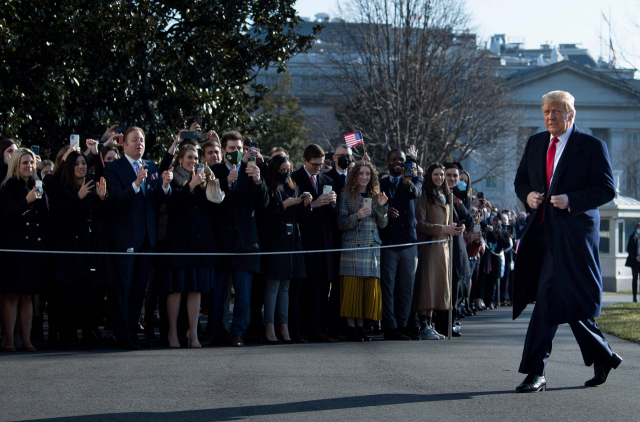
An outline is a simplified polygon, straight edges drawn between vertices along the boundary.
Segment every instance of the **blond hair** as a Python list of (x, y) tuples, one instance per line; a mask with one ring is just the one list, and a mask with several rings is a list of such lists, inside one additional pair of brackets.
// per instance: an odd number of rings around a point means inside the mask
[(566, 113), (574, 113), (575, 118), (575, 108), (574, 104), (576, 99), (569, 93), (564, 91), (555, 90), (543, 95), (542, 100), (542, 105), (549, 103), (561, 103), (564, 105)]
[(34, 168), (33, 174), (30, 179), (33, 181), (38, 180), (36, 168), (36, 158), (34, 153), (30, 149), (22, 148), (18, 148), (12, 155), (12, 157), (8, 164), (8, 168), (7, 173), (5, 178), (0, 185), (0, 186), (4, 186), (10, 178), (19, 178), (18, 172), (21, 158), (25, 155), (30, 154), (33, 160)]

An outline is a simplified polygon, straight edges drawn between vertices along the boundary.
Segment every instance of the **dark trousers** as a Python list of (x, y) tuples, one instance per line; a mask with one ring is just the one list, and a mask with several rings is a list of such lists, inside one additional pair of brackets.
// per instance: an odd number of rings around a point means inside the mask
[(506, 260), (504, 274), (500, 281), (500, 302), (505, 302), (511, 300), (510, 289), (510, 282), (511, 270), (510, 266), (512, 261), (510, 260)]
[(83, 337), (90, 335), (95, 325), (95, 314), (96, 310), (95, 301), (95, 295), (87, 279), (87, 285), (83, 286), (78, 286), (56, 281), (51, 283), (53, 288), (51, 297), (53, 306), (57, 317), (57, 323), (56, 327), (60, 334), (61, 340), (74, 341), (77, 337), (77, 329), (82, 328)]
[[(114, 300), (114, 334), (119, 341), (130, 340), (137, 341), (138, 337), (138, 325), (144, 301), (152, 260), (152, 256), (120, 255), (118, 258), (118, 278), (115, 288), (116, 288)], [(149, 243), (147, 238), (142, 246), (134, 252), (152, 252), (153, 249)]]
[(406, 327), (409, 317), (413, 297), (413, 293), (415, 278), (418, 262), (417, 245), (401, 248), (387, 248), (381, 250), (381, 281), (383, 312), (383, 326), (387, 329), (396, 329), (399, 327)]
[[(325, 333), (327, 325), (327, 318), (329, 303), (329, 294), (331, 283), (328, 279), (326, 266), (323, 265), (320, 274), (307, 274), (307, 278), (305, 287), (307, 292), (308, 305), (309, 309), (309, 325), (311, 333), (320, 332)], [(335, 293), (338, 298), (340, 294), (339, 289)], [(337, 286), (338, 283), (333, 284)]]
[(639, 270), (638, 268), (632, 267), (632, 293), (634, 301), (637, 297), (638, 283)]
[[(545, 256), (537, 290), (536, 303), (531, 318), (526, 336), (522, 359), (519, 369), (520, 373), (543, 375), (548, 358), (552, 350), (552, 342), (558, 327), (551, 322), (551, 315), (553, 283), (553, 258), (547, 246)], [(585, 320), (569, 322), (570, 326), (581, 350), (584, 362), (586, 366), (602, 362), (612, 356), (612, 352), (608, 343), (593, 319), (589, 318)]]
[(240, 270), (232, 270), (228, 272), (221, 271), (216, 273), (216, 281), (213, 293), (213, 316), (209, 308), (209, 318), (213, 318), (213, 334), (216, 336), (223, 336), (226, 332), (223, 317), (224, 296), (228, 275), (231, 274), (235, 293), (234, 303), (233, 320), (230, 332), (231, 336), (242, 336), (245, 331), (245, 326), (249, 312), (251, 289), (252, 273)]
[(259, 337), (263, 337), (265, 332), (265, 327), (263, 315), (265, 284), (264, 278), (259, 274), (254, 274), (251, 284), (250, 305), (250, 311), (249, 332), (255, 336)]

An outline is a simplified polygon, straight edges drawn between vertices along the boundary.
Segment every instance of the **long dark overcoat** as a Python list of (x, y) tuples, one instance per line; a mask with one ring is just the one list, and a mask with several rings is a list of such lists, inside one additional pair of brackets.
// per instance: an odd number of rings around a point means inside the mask
[(602, 282), (599, 254), (599, 240), (600, 218), (598, 207), (612, 200), (616, 194), (612, 169), (606, 144), (601, 140), (581, 132), (575, 125), (555, 170), (547, 197), (566, 194), (569, 200), (569, 209), (562, 210), (553, 206), (549, 201), (545, 202), (545, 222), (541, 226), (542, 216), (541, 207), (535, 210), (530, 209), (527, 203), (527, 197), (531, 191), (546, 192), (546, 157), (551, 137), (548, 131), (536, 134), (529, 138), (515, 178), (515, 189), (518, 197), (532, 214), (524, 231), (518, 252), (518, 258), (515, 265), (513, 318), (517, 318), (528, 304), (536, 298), (538, 282), (545, 254), (539, 244), (540, 231), (546, 229), (547, 240), (553, 259), (553, 290), (551, 316), (553, 324), (559, 324), (593, 318), (601, 314)]

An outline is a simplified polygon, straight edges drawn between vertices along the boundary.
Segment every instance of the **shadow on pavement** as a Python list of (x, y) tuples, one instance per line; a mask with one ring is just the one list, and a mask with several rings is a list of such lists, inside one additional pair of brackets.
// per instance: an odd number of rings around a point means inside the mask
[[(248, 417), (337, 410), (382, 406), (444, 401), (468, 400), (477, 397), (493, 395), (516, 394), (514, 389), (507, 391), (489, 391), (473, 393), (456, 393), (421, 395), (417, 394), (384, 394), (326, 399), (276, 404), (234, 407), (200, 410), (191, 410), (171, 412), (131, 412), (76, 416), (41, 419), (34, 419), (31, 421), (60, 421), (79, 422), (92, 421), (157, 422), (181, 420), (186, 420), (198, 422), (223, 421), (233, 421)], [(555, 388), (552, 390), (562, 390), (581, 389), (585, 387), (570, 387), (566, 388)]]

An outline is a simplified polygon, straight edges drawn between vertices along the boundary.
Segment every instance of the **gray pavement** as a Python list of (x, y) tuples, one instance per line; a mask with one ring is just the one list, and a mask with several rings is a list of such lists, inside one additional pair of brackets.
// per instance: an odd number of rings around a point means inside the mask
[[(592, 376), (592, 369), (583, 365), (579, 349), (568, 326), (561, 326), (557, 333), (552, 356), (547, 367), (548, 391), (536, 394), (516, 394), (514, 390), (524, 377), (517, 370), (531, 308), (517, 321), (511, 321), (511, 307), (485, 312), (463, 320), (463, 337), (447, 341), (383, 342), (265, 346), (249, 346), (241, 349), (217, 348), (169, 350), (155, 349), (132, 352), (107, 351), (85, 352), (49, 352), (0, 354), (0, 420), (121, 421), (321, 421), (330, 420), (367, 421), (389, 420), (480, 421), (542, 420), (565, 421), (640, 421), (640, 345), (607, 336), (612, 346), (625, 360), (618, 370), (612, 372), (606, 384), (598, 388), (583, 388), (584, 381)], [(630, 298), (605, 296), (605, 304)]]

